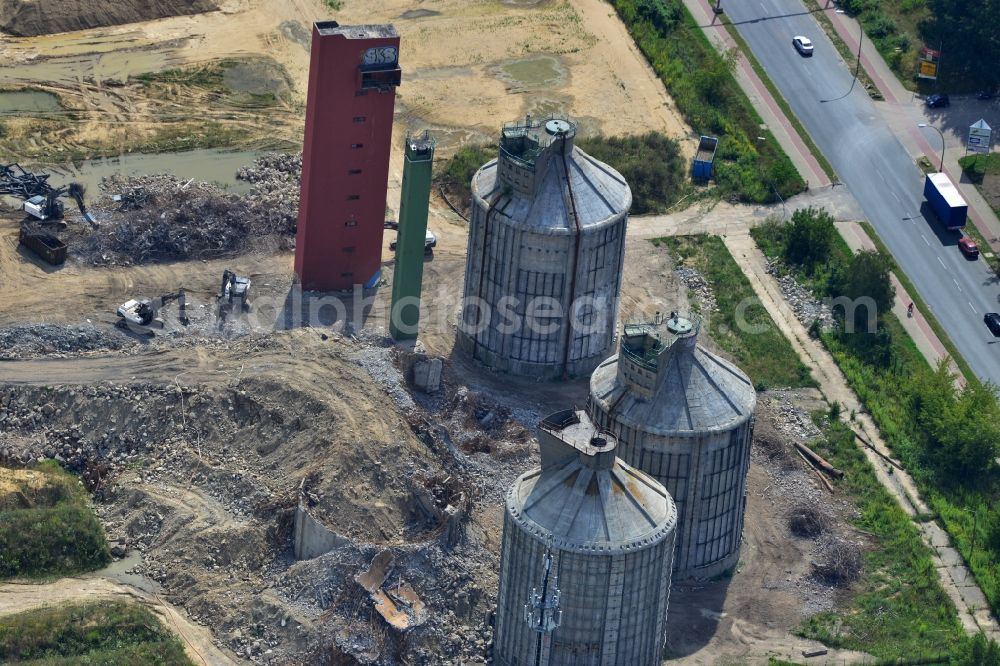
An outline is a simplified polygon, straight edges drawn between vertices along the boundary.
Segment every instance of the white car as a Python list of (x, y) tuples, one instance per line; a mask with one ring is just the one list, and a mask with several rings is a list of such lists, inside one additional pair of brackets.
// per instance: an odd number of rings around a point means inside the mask
[(792, 41), (795, 48), (802, 56), (812, 56), (814, 48), (813, 44), (809, 38), (802, 36), (795, 36)]
[[(437, 240), (435, 234), (428, 228), (425, 233), (425, 242), (424, 251), (428, 254), (433, 252), (433, 248), (436, 247)], [(390, 242), (390, 251), (396, 251), (398, 239)]]

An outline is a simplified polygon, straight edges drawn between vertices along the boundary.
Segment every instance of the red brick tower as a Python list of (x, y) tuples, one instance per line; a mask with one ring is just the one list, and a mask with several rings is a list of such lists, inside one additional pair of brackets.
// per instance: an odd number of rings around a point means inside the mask
[(356, 284), (371, 286), (379, 276), (395, 92), (402, 77), (398, 62), (399, 35), (392, 25), (339, 26), (335, 21), (315, 22), (313, 31), (295, 259), (295, 270), (303, 289), (325, 291), (351, 289)]

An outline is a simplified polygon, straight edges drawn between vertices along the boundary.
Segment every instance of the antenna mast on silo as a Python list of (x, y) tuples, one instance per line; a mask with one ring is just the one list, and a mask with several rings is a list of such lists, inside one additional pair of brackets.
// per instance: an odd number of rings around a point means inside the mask
[(537, 644), (535, 666), (542, 666), (542, 649), (544, 638), (560, 625), (562, 612), (559, 606), (560, 598), (560, 592), (557, 585), (558, 576), (552, 573), (552, 558), (551, 551), (546, 551), (542, 558), (544, 570), (542, 588), (540, 594), (537, 588), (532, 588), (529, 600), (524, 607), (524, 617), (530, 628), (539, 634)]

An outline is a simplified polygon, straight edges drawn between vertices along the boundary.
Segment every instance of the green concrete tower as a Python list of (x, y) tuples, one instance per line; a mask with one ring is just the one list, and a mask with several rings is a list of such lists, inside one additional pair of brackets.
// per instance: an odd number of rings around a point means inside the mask
[(416, 339), (418, 331), (419, 312), (424, 256), (432, 246), (427, 244), (427, 221), (435, 141), (425, 131), (422, 136), (407, 135), (406, 139), (397, 242), (390, 317), (390, 333), (395, 340)]

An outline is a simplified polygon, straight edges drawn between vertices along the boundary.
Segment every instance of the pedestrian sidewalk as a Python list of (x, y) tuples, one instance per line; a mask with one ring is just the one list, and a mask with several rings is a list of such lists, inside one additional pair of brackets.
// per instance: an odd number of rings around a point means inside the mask
[[(922, 122), (933, 124), (923, 113), (923, 103), (914, 93), (906, 89), (887, 65), (874, 45), (868, 38), (862, 42), (862, 65), (885, 98), (885, 103), (876, 103), (876, 107), (882, 107), (883, 115), (889, 127), (914, 158), (922, 154), (936, 164), (941, 162), (941, 150), (936, 136), (917, 125)], [(990, 206), (972, 184), (962, 183), (962, 171), (956, 156), (964, 155), (964, 138), (946, 132), (944, 170), (959, 187), (969, 206), (969, 218), (987, 241), (994, 253), (1000, 254), (1000, 222)], [(858, 43), (861, 29), (857, 20), (834, 10), (832, 6), (826, 11), (840, 37), (849, 45)], [(824, 7), (822, 0), (816, 3)]]
[[(867, 447), (859, 447), (874, 470), (879, 481), (913, 520), (931, 553), (931, 558), (943, 589), (955, 605), (959, 621), (968, 634), (981, 632), (994, 639), (1000, 638), (1000, 628), (991, 614), (985, 597), (957, 550), (951, 545), (949, 535), (935, 522), (925, 522), (920, 517), (930, 513), (910, 475), (904, 470), (890, 466), (886, 461), (891, 453), (880, 432), (829, 353), (821, 343), (811, 337), (788, 305), (775, 278), (768, 271), (766, 260), (745, 228), (724, 238), (724, 242), (750, 283), (761, 303), (803, 362), (809, 366), (827, 400), (839, 403), (843, 412), (855, 415), (852, 427), (860, 429), (878, 453)], [(902, 300), (898, 297), (906, 292), (897, 292), (897, 309)]]
[[(735, 74), (738, 83), (794, 165), (810, 186), (822, 187), (832, 183), (782, 110), (756, 73), (744, 54), (740, 51)], [(738, 47), (712, 10), (712, 4), (706, 0), (683, 0), (686, 6), (698, 24), (703, 27), (703, 31), (720, 51)]]

